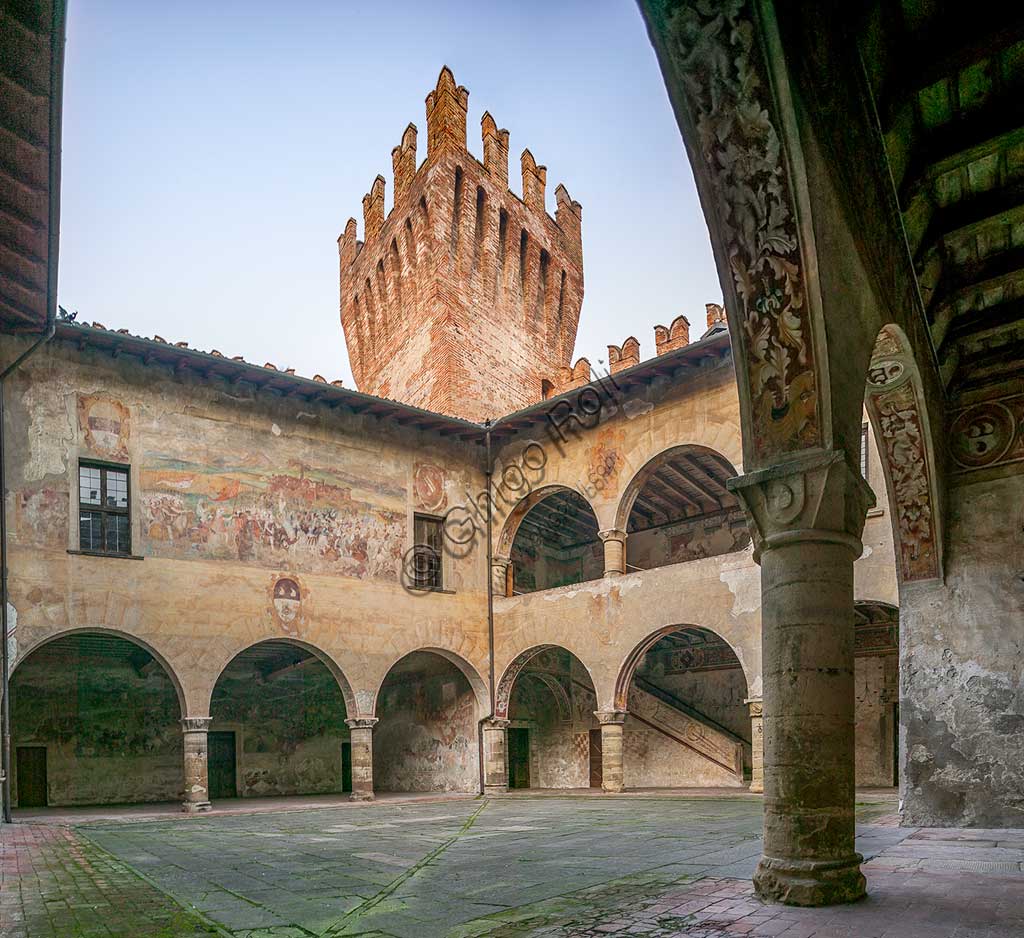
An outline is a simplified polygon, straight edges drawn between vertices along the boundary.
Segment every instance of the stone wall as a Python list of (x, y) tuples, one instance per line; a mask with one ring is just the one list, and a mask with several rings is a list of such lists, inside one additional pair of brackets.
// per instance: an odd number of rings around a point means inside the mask
[(448, 791), (470, 792), (479, 790), (479, 755), (477, 702), (473, 690), (465, 677), (454, 665), (435, 654), (418, 652), (403, 659), (389, 675), (379, 692), (376, 711), (379, 721), (373, 732), (374, 788), (379, 791), (412, 792)]
[(901, 785), (904, 823), (916, 825), (995, 827), (1024, 827), (1024, 527), (1024, 475), (1019, 474), (962, 483), (950, 489), (945, 583), (923, 582), (904, 584), (901, 594), (901, 747), (906, 768)]

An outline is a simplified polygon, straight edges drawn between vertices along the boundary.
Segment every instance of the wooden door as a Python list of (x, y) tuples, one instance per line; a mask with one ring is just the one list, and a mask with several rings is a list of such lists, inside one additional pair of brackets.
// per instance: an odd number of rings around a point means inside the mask
[(527, 789), (531, 787), (530, 772), (530, 759), (529, 730), (525, 728), (511, 728), (507, 730), (508, 736), (509, 789)]
[(589, 734), (589, 764), (590, 788), (601, 788), (603, 783), (602, 740), (601, 729), (590, 729)]
[(209, 795), (211, 800), (221, 798), (232, 798), (237, 797), (235, 733), (226, 731), (208, 733), (208, 775)]
[(45, 807), (48, 803), (47, 766), (46, 747), (17, 747), (16, 753), (17, 763), (17, 794), (19, 807)]
[(342, 792), (352, 792), (352, 751), (350, 742), (343, 742), (341, 752)]

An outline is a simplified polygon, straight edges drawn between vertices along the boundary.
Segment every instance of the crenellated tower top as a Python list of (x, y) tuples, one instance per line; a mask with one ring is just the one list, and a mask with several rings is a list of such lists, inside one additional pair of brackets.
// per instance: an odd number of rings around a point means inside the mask
[(357, 241), (357, 222), (350, 218), (339, 240), (341, 316), (354, 377), (360, 390), (428, 409), (475, 420), (494, 418), (541, 400), (547, 388), (569, 370), (583, 297), (581, 207), (561, 184), (556, 188), (554, 217), (546, 211), (547, 171), (527, 148), (521, 154), (522, 190), (518, 196), (508, 189), (509, 133), (486, 111), (481, 120), (483, 162), (467, 152), (466, 125), (469, 95), (445, 65), (426, 100), (427, 156), (417, 167), (417, 128), (410, 123), (392, 153), (394, 204), (385, 214), (385, 179), (378, 175), (363, 200), (364, 242)]

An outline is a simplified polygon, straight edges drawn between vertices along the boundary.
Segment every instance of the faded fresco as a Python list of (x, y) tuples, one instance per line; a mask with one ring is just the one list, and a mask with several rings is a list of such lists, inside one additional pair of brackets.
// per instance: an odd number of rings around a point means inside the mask
[(208, 461), (168, 452), (146, 452), (140, 474), (142, 525), (150, 553), (160, 556), (229, 560), (364, 578), (396, 579), (406, 536), (405, 489), (400, 476), (379, 463), (354, 468), (303, 463), (293, 452), (277, 460), (269, 452), (234, 452), (228, 447), (220, 448), (229, 455)]

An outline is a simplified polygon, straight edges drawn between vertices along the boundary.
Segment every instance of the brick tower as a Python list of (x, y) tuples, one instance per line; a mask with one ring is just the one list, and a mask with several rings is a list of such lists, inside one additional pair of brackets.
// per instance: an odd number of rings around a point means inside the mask
[(385, 179), (378, 175), (363, 202), (364, 242), (357, 241), (356, 220), (350, 218), (339, 240), (341, 316), (353, 372), (359, 390), (439, 412), (476, 421), (497, 417), (541, 400), (558, 387), (573, 350), (583, 295), (581, 207), (561, 184), (555, 189), (556, 209), (554, 219), (545, 210), (546, 167), (538, 166), (529, 150), (522, 151), (522, 198), (508, 188), (509, 135), (486, 113), (482, 117), (483, 164), (466, 149), (467, 89), (456, 85), (451, 71), (445, 66), (426, 100), (427, 157), (417, 169), (417, 128), (410, 123), (393, 153), (394, 207), (385, 215)]

